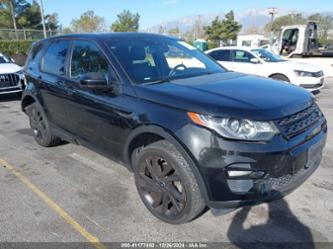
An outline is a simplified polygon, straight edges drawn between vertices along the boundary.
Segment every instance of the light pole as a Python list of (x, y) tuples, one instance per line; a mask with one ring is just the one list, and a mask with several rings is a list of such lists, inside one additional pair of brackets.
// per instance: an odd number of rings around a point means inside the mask
[(14, 9), (15, 3), (13, 3), (13, 0), (10, 0), (9, 2), (10, 6), (12, 19), (13, 23), (14, 29), (16, 40), (18, 40), (17, 25), (16, 26), (15, 11)]
[(272, 45), (273, 41), (273, 26), (274, 18), (278, 11), (277, 12), (277, 8), (273, 7), (272, 7), (268, 9), (268, 13), (271, 17), (270, 24), (270, 35), (269, 39), (270, 37), (269, 41), (271, 48), (273, 44)]
[(44, 13), (43, 0), (40, 0), (40, 10), (42, 23), (43, 29), (44, 38), (47, 38), (46, 28), (44, 16)]

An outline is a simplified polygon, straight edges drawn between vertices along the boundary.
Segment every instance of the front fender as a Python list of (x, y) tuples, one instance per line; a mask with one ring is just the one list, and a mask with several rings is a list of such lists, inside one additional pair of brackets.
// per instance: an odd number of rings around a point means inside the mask
[(171, 132), (157, 125), (142, 125), (132, 131), (129, 135), (125, 144), (123, 153), (125, 163), (132, 169), (130, 157), (128, 153), (131, 144), (134, 139), (140, 135), (146, 133), (151, 133), (159, 136), (163, 138), (168, 141), (175, 146), (178, 151), (179, 151), (189, 164), (199, 185), (200, 191), (204, 199), (208, 201), (207, 187), (198, 168), (193, 157), (191, 153), (181, 141), (181, 140), (174, 136), (173, 136)]

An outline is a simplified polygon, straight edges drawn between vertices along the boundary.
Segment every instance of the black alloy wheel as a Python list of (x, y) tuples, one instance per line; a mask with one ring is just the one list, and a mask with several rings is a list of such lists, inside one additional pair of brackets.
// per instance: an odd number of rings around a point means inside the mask
[(30, 125), (30, 126), (32, 130), (35, 141), (40, 145), (45, 147), (49, 147), (57, 145), (61, 143), (61, 139), (55, 136), (53, 136), (50, 129), (46, 118), (41, 108), (35, 103), (34, 103), (30, 105), (25, 110), (29, 117)]
[(162, 156), (153, 155), (146, 158), (144, 162), (140, 165), (139, 176), (137, 179), (139, 190), (145, 200), (150, 206), (153, 209), (162, 216), (171, 219), (177, 218), (183, 211), (186, 205), (186, 196), (182, 181), (180, 177), (170, 163), (167, 162)]
[(145, 205), (150, 211), (154, 215), (158, 218), (166, 222), (174, 224), (178, 224), (187, 222), (195, 218), (203, 211), (205, 204), (201, 196), (197, 182), (189, 165), (173, 145), (164, 140), (149, 145), (138, 152), (134, 159), (135, 180), (138, 192)]

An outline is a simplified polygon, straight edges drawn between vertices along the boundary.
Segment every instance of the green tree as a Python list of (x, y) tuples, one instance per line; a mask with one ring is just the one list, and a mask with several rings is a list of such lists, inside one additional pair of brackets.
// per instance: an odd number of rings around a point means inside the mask
[(180, 35), (180, 30), (178, 26), (169, 30), (168, 31), (167, 33), (172, 36), (179, 37)]
[(113, 24), (112, 22), (111, 30), (115, 32), (137, 32), (139, 29), (139, 24), (140, 16), (138, 13), (134, 14), (132, 13), (128, 10), (123, 10), (123, 12), (117, 15), (117, 19)]
[[(25, 28), (28, 29), (42, 29), (40, 7), (37, 1), (33, 0), (31, 4), (25, 0), (0, 0), (0, 28), (15, 28), (15, 25), (19, 29)], [(55, 30), (59, 27), (58, 21), (58, 17), (56, 13), (45, 16), (48, 29)]]
[[(283, 26), (296, 25), (305, 24), (306, 22), (306, 20), (302, 14), (303, 13), (293, 13), (295, 14), (290, 14), (283, 16), (278, 17), (273, 21), (272, 28), (273, 32), (278, 32), (281, 28)], [(266, 33), (270, 32), (271, 28), (271, 24), (270, 23), (265, 26), (265, 31)]]
[(54, 13), (46, 15), (45, 20), (47, 29), (49, 30), (56, 31), (59, 27), (59, 20), (58, 15), (57, 13)]
[(210, 26), (206, 26), (204, 29), (206, 34), (210, 40), (215, 41), (220, 41), (220, 40), (226, 43), (231, 40), (236, 40), (238, 32), (240, 31), (242, 26), (234, 19), (234, 15), (233, 11), (231, 11), (226, 14), (224, 19), (220, 21), (218, 17), (215, 18)]
[(81, 15), (79, 19), (73, 19), (69, 28), (70, 29), (66, 29), (66, 32), (82, 33), (93, 32), (101, 32), (106, 30), (105, 27), (106, 27), (104, 18), (97, 15), (95, 15), (94, 11), (90, 10), (87, 11)]
[(12, 28), (16, 29), (17, 27), (16, 22), (17, 16), (18, 16), (26, 10), (30, 4), (28, 3), (24, 0), (0, 0), (0, 27), (7, 28)]
[(322, 15), (318, 13), (317, 13), (307, 17), (308, 21), (314, 21), (317, 23), (318, 27), (318, 33), (319, 43), (322, 45), (326, 45), (324, 44), (328, 43), (328, 32), (333, 29), (333, 17), (328, 15)]
[(17, 15), (17, 24), (18, 28), (23, 29), (21, 28), (41, 29), (42, 29), (41, 18), (40, 8), (39, 4), (35, 1), (33, 1), (32, 4), (29, 4), (24, 11)]

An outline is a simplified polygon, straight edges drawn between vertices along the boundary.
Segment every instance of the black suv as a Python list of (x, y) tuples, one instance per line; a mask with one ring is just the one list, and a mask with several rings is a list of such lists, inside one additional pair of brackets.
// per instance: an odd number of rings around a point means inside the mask
[(82, 145), (125, 164), (135, 175), (135, 181), (139, 194), (147, 208), (160, 219), (170, 223), (184, 223), (200, 215), (206, 207), (215, 208), (234, 208), (273, 200), (282, 197), (303, 183), (319, 166), (326, 140), (327, 127), (325, 118), (310, 93), (296, 86), (263, 78), (227, 71), (201, 52), (179, 39), (158, 35), (134, 33), (114, 33), (110, 34), (92, 34), (60, 36), (40, 41), (33, 45), (25, 67), (27, 83), (22, 100), (22, 109), (29, 117), (35, 139), (41, 146), (56, 146), (63, 140)]

